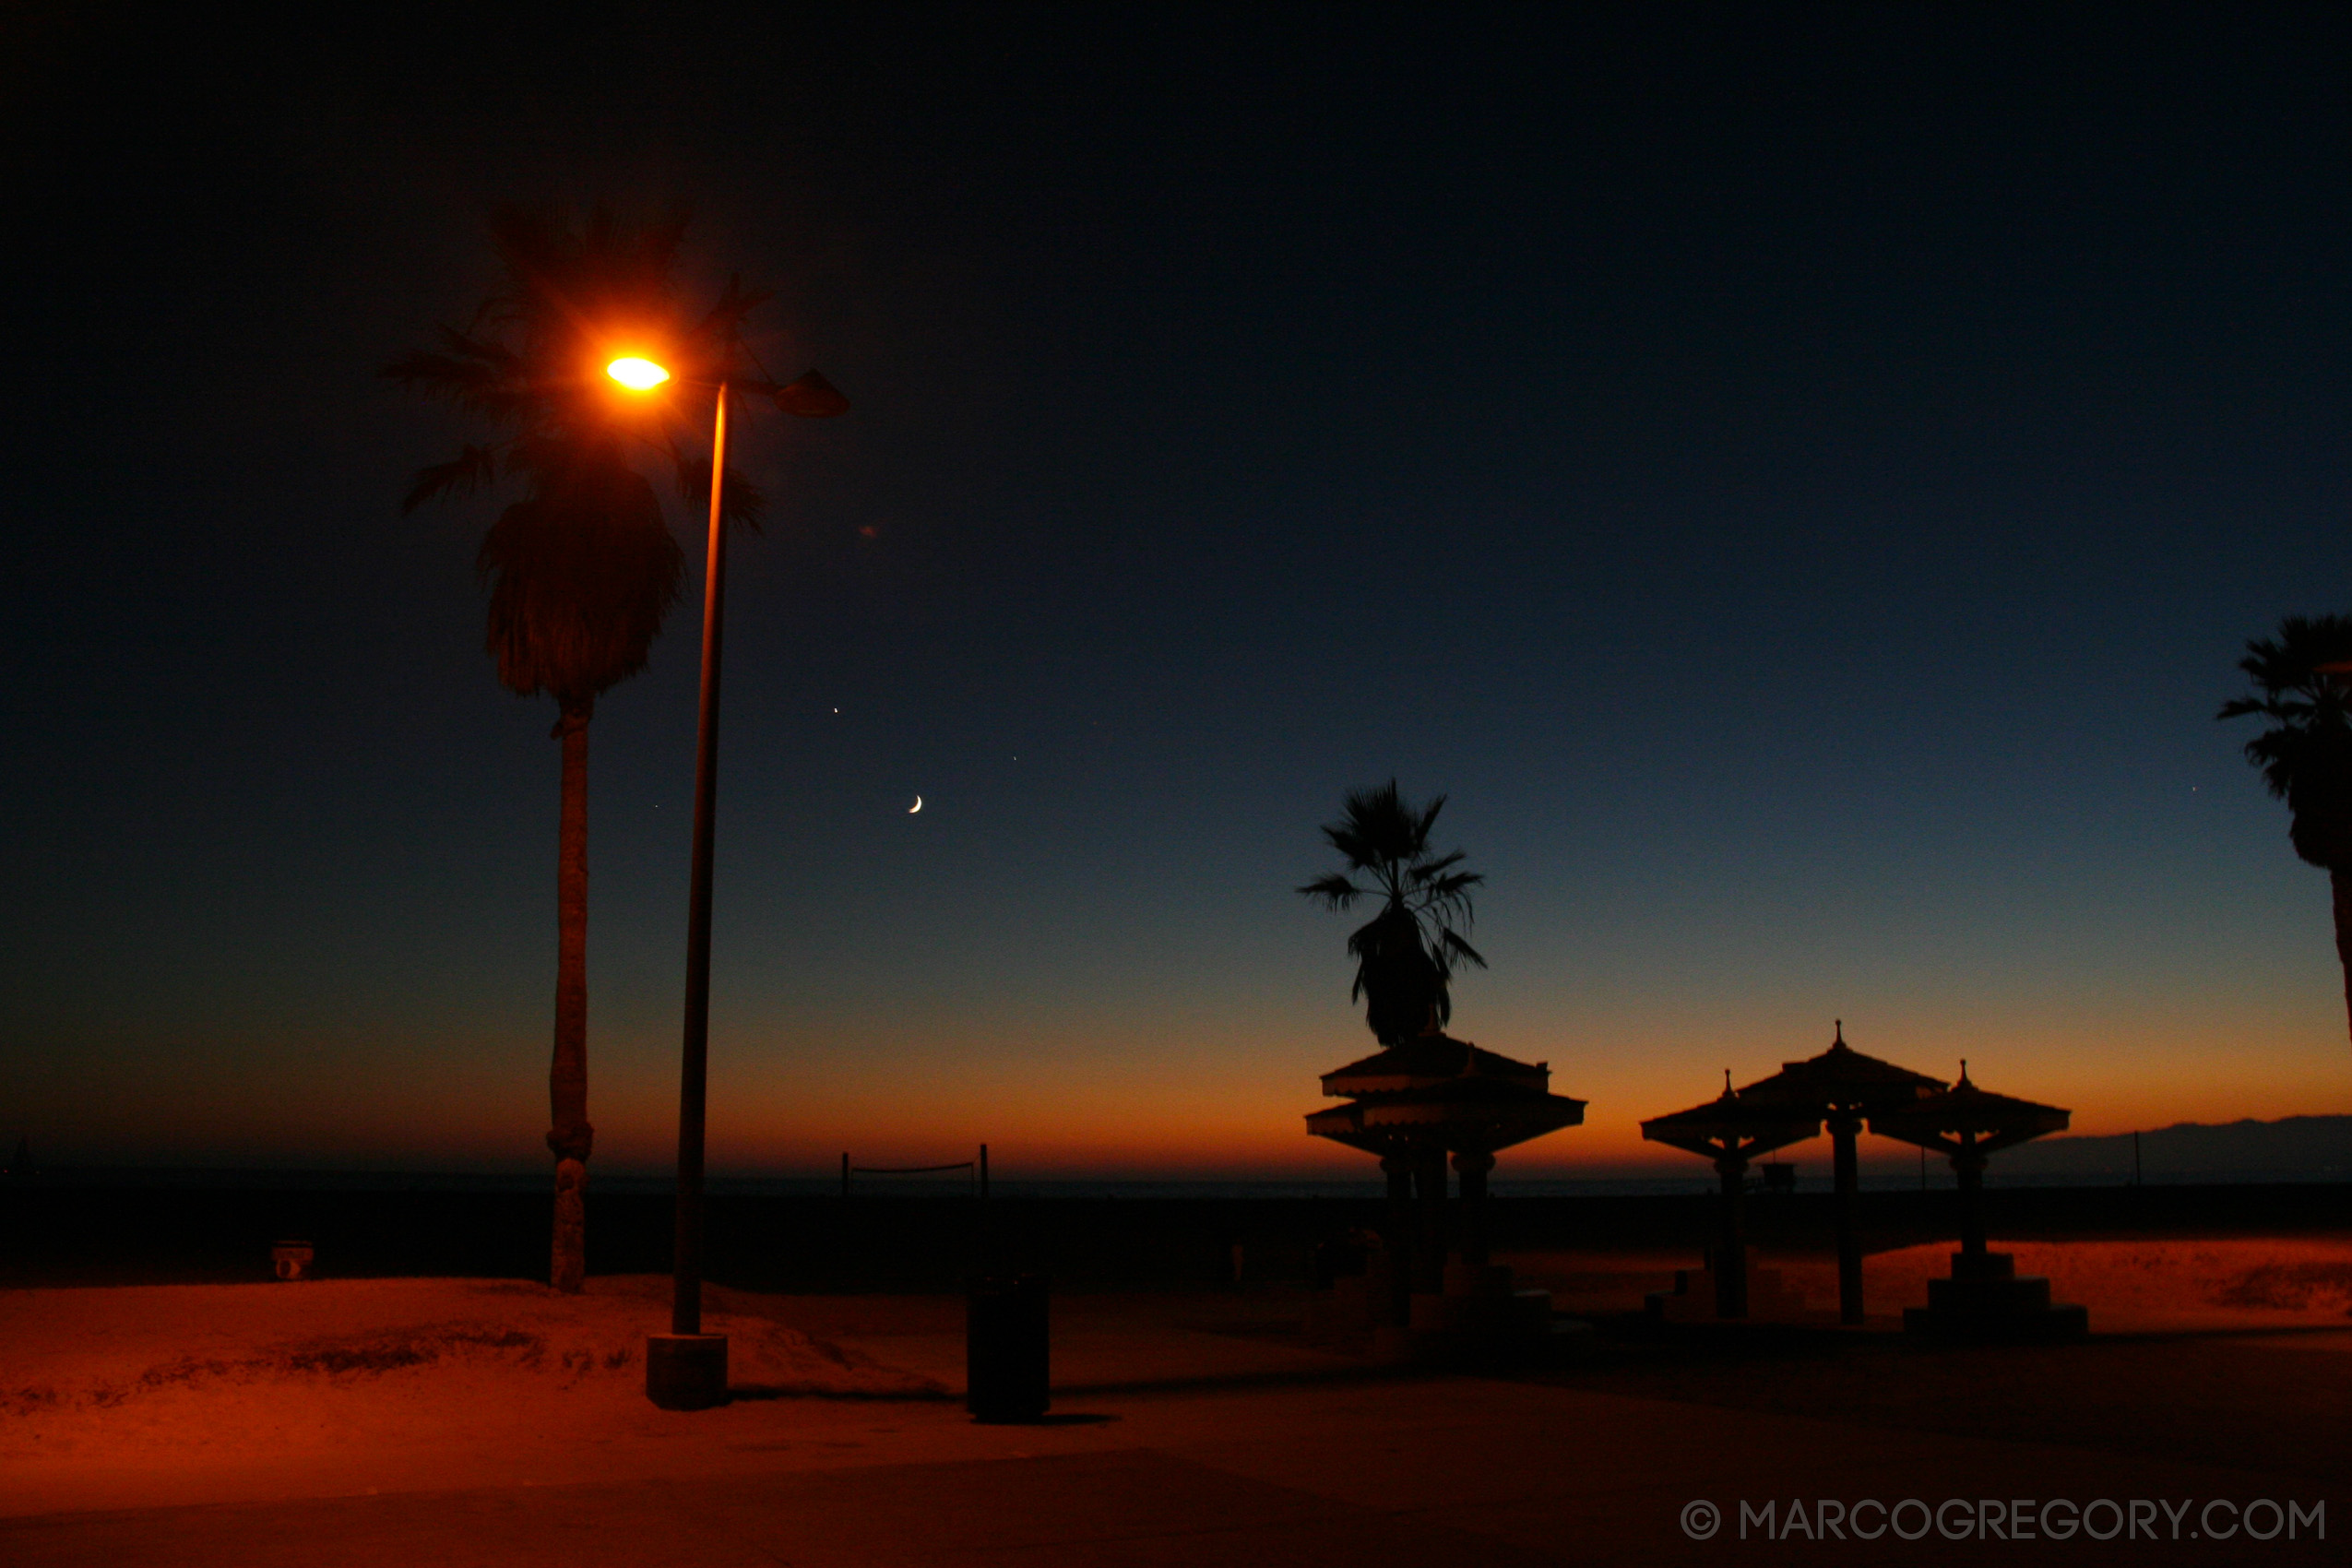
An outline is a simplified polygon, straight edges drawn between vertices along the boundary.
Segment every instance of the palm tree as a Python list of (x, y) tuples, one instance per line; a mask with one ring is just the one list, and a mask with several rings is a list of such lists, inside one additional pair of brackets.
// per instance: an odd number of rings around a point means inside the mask
[(2275, 638), (2251, 640), (2239, 667), (2254, 682), (2255, 693), (2223, 705), (2218, 719), (2260, 715), (2272, 725), (2244, 746), (2247, 760), (2261, 770), (2272, 795), (2287, 802), (2290, 812), (2289, 839), (2299, 858), (2330, 873), (2336, 946), (2345, 973), (2348, 1019), (2352, 1019), (2352, 723), (2347, 723), (2347, 679), (2352, 679), (2352, 616), (2284, 617)]
[(1450, 1019), (1450, 984), (1458, 963), (1487, 967), (1484, 959), (1455, 928), (1474, 923), (1469, 890), (1484, 882), (1482, 874), (1458, 869), (1466, 852), (1432, 853), (1429, 838), (1446, 799), (1439, 795), (1423, 807), (1403, 800), (1394, 778), (1384, 786), (1348, 792), (1340, 819), (1321, 829), (1327, 842), (1346, 859), (1347, 869), (1319, 877), (1296, 891), (1336, 912), (1363, 899), (1376, 899), (1381, 907), (1369, 921), (1349, 935), (1347, 951), (1359, 961), (1350, 998), (1367, 1000), (1367, 1026), (1384, 1047), (1399, 1044)]
[[(674, 279), (685, 220), (632, 222), (600, 209), (576, 228), (548, 210), (509, 208), (491, 224), (504, 280), (464, 329), (443, 327), (438, 347), (401, 357), (382, 373), (417, 391), (453, 402), (488, 430), (487, 444), (464, 445), (455, 459), (421, 469), (401, 503), (404, 515), (434, 498), (462, 498), (507, 481), (521, 492), (485, 530), (476, 565), (489, 588), (486, 645), (503, 683), (518, 695), (553, 697), (562, 752), (558, 869), (558, 969), (547, 1144), (557, 1160), (551, 1283), (576, 1291), (584, 1280), (584, 1187), (594, 1132), (586, 1109), (587, 759), (588, 729), (598, 697), (642, 669), (680, 586), (683, 557), (637, 457), (663, 457), (682, 495), (707, 497), (710, 461), (681, 450), (654, 401), (619, 398), (600, 369), (619, 346), (660, 344), (666, 362), (702, 380), (733, 368), (738, 327), (760, 299), (731, 281), (716, 304), (689, 323)], [(759, 493), (730, 469), (724, 493), (730, 520), (755, 523)]]

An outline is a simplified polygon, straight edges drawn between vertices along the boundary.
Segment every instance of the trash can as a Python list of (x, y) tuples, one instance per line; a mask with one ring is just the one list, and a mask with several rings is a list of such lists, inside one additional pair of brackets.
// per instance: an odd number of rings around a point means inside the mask
[(980, 1422), (1011, 1422), (1035, 1420), (1044, 1415), (1050, 1406), (1048, 1281), (1039, 1273), (976, 1275), (968, 1280), (968, 1410)]

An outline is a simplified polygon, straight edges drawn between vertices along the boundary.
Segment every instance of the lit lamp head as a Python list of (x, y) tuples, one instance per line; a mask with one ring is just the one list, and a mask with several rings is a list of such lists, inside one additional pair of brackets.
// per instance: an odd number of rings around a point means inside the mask
[(607, 374), (624, 386), (635, 391), (648, 391), (671, 380), (671, 374), (662, 365), (640, 357), (623, 357), (611, 362), (606, 368)]

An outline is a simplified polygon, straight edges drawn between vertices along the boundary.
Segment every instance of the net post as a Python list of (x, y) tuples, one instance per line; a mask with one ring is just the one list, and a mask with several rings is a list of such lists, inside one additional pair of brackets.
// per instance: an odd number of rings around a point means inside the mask
[(978, 1174), (980, 1195), (984, 1202), (989, 1196), (989, 1155), (987, 1143), (981, 1143), (979, 1147)]
[(850, 1156), (845, 1151), (840, 1158), (840, 1179), (841, 1195), (845, 1200), (849, 1196), (850, 1187)]

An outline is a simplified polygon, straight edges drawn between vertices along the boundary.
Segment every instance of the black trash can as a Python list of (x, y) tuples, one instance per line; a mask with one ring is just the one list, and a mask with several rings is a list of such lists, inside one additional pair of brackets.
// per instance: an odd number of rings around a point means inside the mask
[(968, 1410), (980, 1422), (1009, 1422), (1038, 1420), (1050, 1406), (1048, 1282), (1041, 1273), (1007, 1273), (973, 1276), (968, 1282)]

